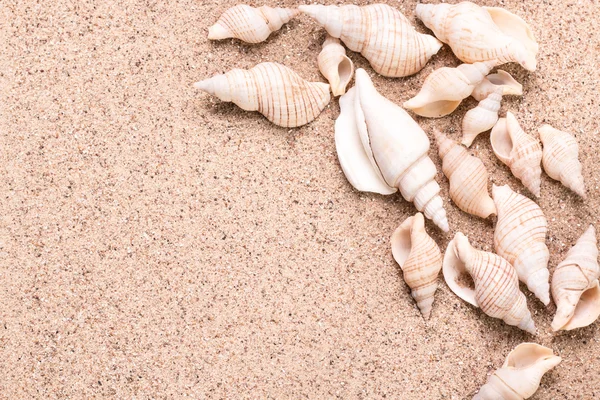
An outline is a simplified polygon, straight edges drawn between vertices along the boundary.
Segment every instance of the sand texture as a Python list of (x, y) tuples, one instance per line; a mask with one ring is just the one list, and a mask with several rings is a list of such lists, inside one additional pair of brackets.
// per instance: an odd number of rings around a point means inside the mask
[[(531, 340), (552, 348), (564, 361), (545, 376), (534, 399), (600, 399), (600, 322), (571, 332), (551, 333), (550, 324), (556, 306), (545, 307), (521, 284), (539, 331), (537, 338), (491, 318), (459, 299), (441, 281), (430, 321), (424, 322), (392, 257), (389, 236), (416, 208), (398, 195), (383, 196), (355, 191), (344, 177), (335, 152), (333, 124), (340, 110), (335, 98), (314, 122), (297, 129), (278, 128), (256, 112), (247, 112), (192, 88), (192, 83), (236, 67), (249, 68), (262, 61), (275, 61), (291, 67), (308, 81), (324, 81), (315, 64), (325, 33), (312, 19), (301, 14), (260, 45), (247, 45), (237, 40), (207, 41), (208, 27), (235, 1), (25, 1), (3, 0), (0, 11), (0, 398), (276, 399), (469, 399), (518, 343)], [(530, 73), (514, 63), (501, 66), (524, 85), (524, 97), (505, 97), (500, 114), (512, 111), (526, 131), (534, 135), (543, 122), (575, 134), (589, 197), (584, 201), (543, 173), (540, 204), (548, 219), (551, 273), (590, 222), (600, 228), (599, 118), (600, 4), (597, 0), (489, 1), (480, 4), (503, 6), (527, 20), (540, 44), (537, 71)], [(464, 231), (476, 248), (492, 251), (493, 221), (469, 216), (451, 203), (434, 141), (429, 155), (435, 163), (452, 232), (443, 235), (429, 220), (425, 225), (443, 251), (456, 231)], [(436, 68), (460, 64), (446, 45), (418, 75), (393, 80), (376, 75), (362, 55), (348, 52), (356, 67), (365, 68), (382, 94), (399, 104), (416, 94), (426, 76)], [(493, 182), (532, 196), (492, 153), (487, 132), (476, 139), (471, 151), (483, 160)], [(450, 116), (435, 120), (416, 118), (431, 138), (434, 126), (458, 140), (463, 115), (478, 103), (470, 97)], [(392, 2), (423, 32), (429, 32), (414, 16), (416, 1)], [(268, 5), (295, 6), (291, 0)]]

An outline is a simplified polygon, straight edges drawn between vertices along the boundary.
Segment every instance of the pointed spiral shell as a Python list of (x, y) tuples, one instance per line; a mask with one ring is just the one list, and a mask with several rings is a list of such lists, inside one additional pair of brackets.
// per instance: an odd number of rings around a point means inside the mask
[(489, 74), (476, 86), (471, 95), (474, 98), (479, 101), (483, 100), (491, 94), (495, 92), (497, 88), (501, 88), (502, 90), (501, 94), (504, 96), (509, 95), (523, 95), (522, 85), (517, 82), (510, 74), (502, 70), (497, 70), (496, 74)]
[(498, 120), (498, 112), (500, 109), (502, 97), (502, 88), (499, 87), (492, 93), (478, 104), (478, 106), (468, 111), (463, 118), (462, 127), (463, 138), (462, 143), (469, 148), (473, 141), (479, 134), (488, 130), (492, 129)]
[(334, 38), (328, 35), (323, 45), (322, 50), (318, 56), (318, 67), (323, 76), (329, 81), (333, 95), (338, 96), (344, 94), (347, 86), (351, 79), (354, 73), (354, 66), (352, 62), (346, 55), (344, 47), (339, 43), (339, 39)]

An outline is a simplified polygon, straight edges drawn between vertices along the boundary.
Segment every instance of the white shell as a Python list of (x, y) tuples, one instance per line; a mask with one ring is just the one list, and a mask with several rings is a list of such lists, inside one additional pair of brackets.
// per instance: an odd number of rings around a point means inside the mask
[(299, 10), (313, 18), (332, 36), (341, 39), (350, 50), (361, 53), (370, 63), (374, 70), (379, 74), (390, 77), (401, 77), (411, 75), (421, 70), (428, 61), (441, 48), (442, 43), (432, 36), (418, 33), (405, 16), (396, 9), (384, 4), (374, 4), (361, 7), (354, 5), (335, 6), (311, 5), (300, 5)]
[(481, 133), (486, 131), (492, 129), (498, 120), (498, 112), (500, 109), (503, 89), (499, 87), (492, 93), (478, 104), (478, 106), (468, 111), (463, 118), (462, 127), (462, 131), (463, 135), (462, 144), (468, 147), (472, 144), (473, 140)]
[(195, 83), (195, 87), (217, 97), (223, 101), (231, 101), (246, 111), (258, 111), (270, 121), (280, 126), (287, 127), (295, 127), (303, 125), (315, 119), (330, 101), (329, 85), (321, 82), (309, 82), (303, 79), (289, 68), (277, 63), (267, 62), (259, 64), (248, 70), (234, 69), (227, 73), (220, 75)]
[(320, 71), (330, 83), (332, 92), (334, 96), (340, 96), (346, 92), (346, 88), (354, 73), (354, 66), (352, 62), (346, 55), (345, 49), (340, 43), (339, 39), (334, 38), (328, 35), (323, 45), (322, 50), (318, 56), (318, 66)]
[(513, 95), (517, 95), (521, 96), (523, 94), (522, 85), (515, 80), (510, 74), (502, 70), (497, 70), (496, 74), (489, 74), (476, 86), (471, 95), (473, 97), (477, 100), (480, 101), (486, 98), (498, 88), (502, 88), (502, 96)]
[(434, 179), (437, 173), (435, 166), (428, 156), (429, 140), (418, 124), (401, 108), (378, 93), (366, 72), (362, 69), (357, 69), (355, 79), (357, 85), (340, 98), (341, 113), (335, 123), (335, 134), (336, 148), (341, 166), (349, 182), (358, 190), (389, 194), (399, 189), (405, 199), (414, 203), (416, 208), (443, 230), (447, 232), (449, 228), (442, 200), (439, 195), (440, 187)]

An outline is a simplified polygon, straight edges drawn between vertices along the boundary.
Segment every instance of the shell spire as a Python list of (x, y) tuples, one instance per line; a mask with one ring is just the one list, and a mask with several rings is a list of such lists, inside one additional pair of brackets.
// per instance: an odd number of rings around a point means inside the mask
[(328, 35), (323, 45), (322, 50), (318, 56), (318, 67), (323, 76), (329, 81), (334, 96), (338, 96), (344, 94), (347, 86), (351, 79), (354, 73), (354, 66), (352, 62), (346, 55), (345, 48), (340, 44), (340, 40)]
[(486, 131), (492, 129), (498, 120), (498, 112), (500, 109), (503, 89), (497, 86), (496, 90), (478, 104), (478, 106), (468, 111), (463, 118), (462, 127), (462, 131), (463, 135), (462, 144), (468, 147), (472, 144), (473, 140), (481, 133)]

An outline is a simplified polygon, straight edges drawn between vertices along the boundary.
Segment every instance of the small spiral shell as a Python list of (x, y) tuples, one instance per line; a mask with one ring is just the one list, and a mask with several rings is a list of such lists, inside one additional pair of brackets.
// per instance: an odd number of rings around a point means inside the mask
[(354, 66), (351, 60), (346, 56), (346, 52), (339, 40), (328, 35), (323, 45), (322, 50), (318, 56), (318, 66), (320, 71), (330, 83), (332, 92), (334, 96), (339, 96), (345, 93), (346, 88), (354, 73)]
[(478, 106), (468, 111), (463, 118), (462, 127), (462, 131), (463, 135), (462, 144), (468, 147), (472, 144), (473, 140), (481, 133), (486, 131), (492, 129), (498, 120), (498, 112), (500, 109), (503, 89), (499, 87), (492, 93), (478, 104)]

